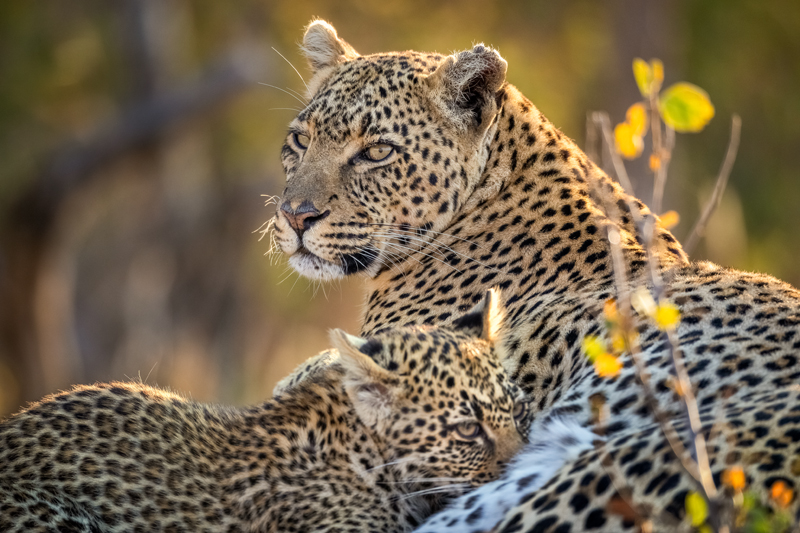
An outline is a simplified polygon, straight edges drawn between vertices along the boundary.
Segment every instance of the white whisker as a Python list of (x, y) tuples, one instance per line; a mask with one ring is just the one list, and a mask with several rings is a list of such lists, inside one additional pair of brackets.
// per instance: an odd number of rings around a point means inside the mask
[(308, 91), (310, 92), (310, 90), (308, 86), (302, 76), (299, 72), (290, 61), (281, 54), (278, 50), (273, 47), (270, 47), (291, 66), (300, 78), (302, 82)]
[(302, 104), (305, 106), (307, 103), (288, 91), (279, 87), (269, 84), (261, 82), (258, 84), (270, 87), (281, 91), (291, 96), (297, 100)]
[(443, 493), (462, 493), (471, 488), (470, 483), (458, 483), (450, 485), (439, 486), (423, 489), (406, 494), (398, 498), (400, 501), (419, 496)]

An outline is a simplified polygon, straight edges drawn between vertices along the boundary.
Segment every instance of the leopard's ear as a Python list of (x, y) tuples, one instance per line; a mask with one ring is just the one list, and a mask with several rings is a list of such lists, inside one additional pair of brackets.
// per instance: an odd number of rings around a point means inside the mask
[(496, 344), (500, 336), (505, 315), (505, 309), (502, 303), (500, 293), (496, 287), (487, 291), (483, 299), (477, 304), (465, 315), (457, 319), (453, 323), (453, 328), (456, 329), (464, 330), (475, 336)]
[(399, 380), (392, 372), (380, 366), (372, 357), (384, 349), (379, 341), (352, 336), (339, 329), (335, 329), (330, 332), (331, 343), (339, 352), (339, 362), (344, 371), (343, 383), (356, 412), (363, 423), (370, 427), (375, 427), (379, 421), (388, 419), (391, 415)]
[(472, 49), (448, 57), (426, 80), (433, 96), (447, 117), (456, 124), (466, 129), (477, 128), (481, 131), (488, 127), (492, 117), (497, 111), (496, 93), (504, 85), (507, 68), (507, 63), (497, 51), (482, 44), (478, 44)]
[(329, 67), (335, 66), (345, 61), (353, 59), (359, 56), (353, 47), (338, 36), (334, 27), (329, 23), (320, 19), (311, 22), (306, 28), (301, 49), (307, 59), (315, 76), (320, 71)]

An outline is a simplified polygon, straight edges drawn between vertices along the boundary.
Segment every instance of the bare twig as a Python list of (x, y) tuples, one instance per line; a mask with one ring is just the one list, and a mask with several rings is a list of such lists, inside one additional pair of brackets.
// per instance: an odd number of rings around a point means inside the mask
[(683, 247), (685, 252), (690, 255), (696, 245), (704, 233), (706, 225), (719, 204), (728, 181), (729, 176), (736, 158), (740, 139), (741, 125), (741, 119), (738, 114), (733, 114), (731, 124), (731, 134), (727, 152), (725, 158), (718, 174), (715, 186), (711, 197), (704, 207), (703, 211), (700, 218), (695, 225), (687, 239), (686, 243)]
[[(648, 397), (653, 395), (644, 367), (638, 359), (638, 347), (636, 342), (629, 343), (629, 350), (637, 368), (637, 375), (645, 393), (645, 398), (659, 423), (674, 452), (686, 470), (700, 485), (708, 500), (714, 498), (717, 492), (713, 480), (696, 402), (682, 357), (677, 338), (670, 332), (668, 338), (669, 354), (672, 360), (688, 420), (691, 437), (694, 464), (686, 462), (686, 454), (681, 452), (683, 445), (678, 446), (679, 439), (671, 437), (670, 433), (675, 431), (661, 412), (656, 400), (652, 404)], [(651, 247), (654, 230), (655, 219), (644, 219), (629, 199), (629, 210), (642, 239), (647, 256), (652, 291), (657, 302), (665, 296), (665, 289), (658, 267), (658, 259)], [(619, 232), (612, 225), (609, 230), (609, 242), (611, 246), (612, 264), (620, 298), (620, 313), (630, 313), (630, 291), (624, 279), (626, 269), (619, 244)], [(618, 180), (629, 195), (632, 191), (632, 187), (623, 163), (612, 147), (614, 147), (609, 118), (605, 113), (598, 113), (596, 117), (601, 126), (605, 142), (608, 147)], [(623, 317), (623, 326), (631, 328), (630, 318)]]
[[(662, 211), (663, 195), (666, 183), (668, 169), (675, 140), (675, 133), (674, 129), (667, 127), (664, 144), (660, 149), (660, 153), (657, 152), (658, 160), (658, 167), (655, 174), (655, 178), (653, 194), (652, 209), (655, 214), (661, 215)], [(657, 112), (655, 116), (660, 116)]]

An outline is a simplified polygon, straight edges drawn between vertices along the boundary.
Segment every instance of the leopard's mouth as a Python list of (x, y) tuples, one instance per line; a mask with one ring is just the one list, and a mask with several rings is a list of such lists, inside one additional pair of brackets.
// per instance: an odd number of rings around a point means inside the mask
[(289, 259), (289, 263), (297, 272), (306, 277), (325, 281), (338, 279), (359, 273), (371, 274), (371, 270), (377, 265), (376, 261), (379, 255), (379, 251), (371, 247), (367, 247), (357, 252), (348, 254), (339, 252), (340, 261), (336, 262), (324, 259), (308, 250), (305, 246), (301, 246)]

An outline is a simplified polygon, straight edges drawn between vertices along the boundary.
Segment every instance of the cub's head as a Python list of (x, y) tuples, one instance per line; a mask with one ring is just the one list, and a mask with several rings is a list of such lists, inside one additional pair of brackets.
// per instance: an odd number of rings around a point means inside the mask
[(490, 290), (484, 299), (469, 313), (446, 328), (409, 327), (389, 330), (369, 339), (353, 337), (339, 330), (332, 331), (332, 341), (339, 351), (345, 388), (359, 419), (383, 441), (388, 453), (387, 462), (403, 473), (403, 477), (423, 486), (439, 486), (445, 494), (452, 485), (461, 488), (479, 485), (498, 477), (501, 466), (521, 448), (529, 428), (529, 412), (520, 389), (510, 381), (502, 366), (503, 353), (499, 339), (503, 312), (496, 293)]
[(308, 85), (308, 104), (292, 122), (281, 155), (288, 180), (276, 212), (275, 237), (282, 251), (290, 256), (290, 265), (309, 278), (334, 279), (359, 272), (372, 277), (410, 253), (425, 246), (454, 218), (478, 183), (485, 163), (498, 109), (498, 93), (505, 81), (506, 63), (496, 51), (481, 45), (452, 56), (412, 52), (390, 53), (361, 56), (324, 21), (313, 21), (306, 31), (302, 47), (314, 74)]

